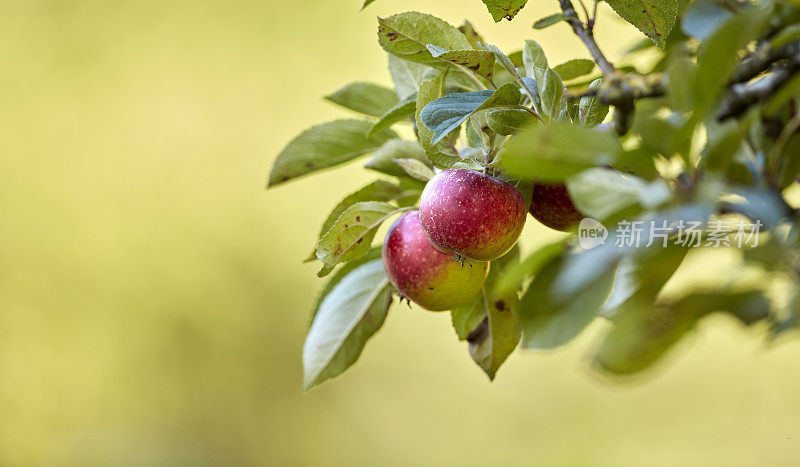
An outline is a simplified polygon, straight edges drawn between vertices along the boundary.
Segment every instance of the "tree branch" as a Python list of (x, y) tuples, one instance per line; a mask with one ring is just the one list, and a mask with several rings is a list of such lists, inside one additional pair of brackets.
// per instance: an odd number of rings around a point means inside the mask
[(750, 107), (763, 101), (777, 91), (800, 71), (800, 46), (793, 55), (782, 65), (774, 66), (771, 73), (760, 79), (748, 83), (738, 82), (731, 85), (720, 106), (717, 117), (720, 122), (740, 115), (747, 111)]
[(800, 43), (796, 42), (790, 43), (776, 49), (772, 49), (767, 42), (762, 42), (753, 53), (740, 62), (730, 80), (730, 84), (741, 83), (749, 81), (768, 69), (773, 64), (779, 61), (789, 59), (800, 53)]
[(592, 57), (604, 75), (609, 75), (615, 72), (615, 68), (602, 52), (594, 38), (593, 32), (586, 27), (580, 19), (571, 1), (572, 0), (558, 0), (566, 21), (570, 26), (575, 34), (581, 39), (589, 51)]

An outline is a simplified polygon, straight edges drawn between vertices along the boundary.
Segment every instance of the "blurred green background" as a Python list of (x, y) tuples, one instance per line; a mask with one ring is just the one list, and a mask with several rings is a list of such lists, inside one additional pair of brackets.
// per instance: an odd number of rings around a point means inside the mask
[[(300, 263), (312, 245), (320, 222), (339, 198), (372, 177), (356, 164), (265, 191), (266, 173), (283, 144), (309, 125), (347, 115), (319, 98), (354, 79), (389, 83), (383, 52), (376, 43), (376, 17), (415, 8), (457, 23), (468, 16), (488, 39), (510, 52), (532, 37), (543, 44), (554, 64), (586, 53), (564, 26), (533, 32), (532, 21), (555, 11), (555, 1), (532, 0), (513, 23), (494, 24), (479, 0), (381, 0), (359, 14), (360, 0), (323, 0), (298, 2), (197, 0), (13, 1), (0, 1), (0, 262), (0, 466), (214, 465), (796, 465), (800, 455), (800, 343), (791, 340), (771, 349), (727, 318), (710, 318), (654, 371), (634, 380), (610, 380), (593, 372), (586, 359), (604, 326), (600, 322), (568, 347), (554, 351), (513, 355), (491, 385), (455, 338), (447, 315), (397, 307), (350, 372), (302, 395), (300, 357), (310, 304), (322, 283), (315, 278), (315, 266)], [(599, 39), (614, 58), (638, 31), (605, 14), (599, 23)], [(526, 250), (555, 236), (529, 222), (523, 240)], [(719, 259), (698, 257), (694, 261), (708, 278), (731, 265)]]

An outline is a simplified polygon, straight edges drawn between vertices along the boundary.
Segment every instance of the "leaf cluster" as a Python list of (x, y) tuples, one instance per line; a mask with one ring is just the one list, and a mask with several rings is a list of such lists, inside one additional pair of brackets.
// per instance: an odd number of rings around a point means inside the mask
[[(360, 158), (381, 178), (344, 196), (323, 222), (314, 251), (306, 260), (321, 262), (320, 276), (331, 275), (315, 306), (303, 356), (306, 389), (341, 373), (357, 360), (365, 345), (386, 319), (394, 290), (383, 273), (379, 250), (371, 246), (379, 226), (394, 216), (414, 207), (426, 182), (438, 171), (456, 167), (486, 172), (510, 181), (526, 193), (533, 182), (564, 183), (577, 209), (607, 227), (609, 238), (597, 248), (582, 250), (574, 232), (521, 258), (518, 247), (494, 262), (484, 289), (472, 305), (450, 311), (457, 339), (466, 341), (470, 356), (491, 379), (517, 346), (541, 349), (564, 345), (598, 318), (611, 323), (595, 354), (595, 366), (610, 374), (631, 374), (650, 367), (708, 314), (723, 311), (746, 325), (763, 322), (771, 338), (800, 325), (800, 220), (787, 199), (800, 174), (800, 5), (763, 0), (735, 3), (710, 0), (607, 0), (612, 10), (647, 36), (628, 50), (627, 61), (646, 51), (652, 59), (646, 69), (612, 66), (592, 38), (598, 5), (577, 12), (569, 0), (561, 0), (533, 28), (569, 26), (588, 47), (589, 55), (551, 66), (541, 44), (529, 39), (509, 54), (486, 42), (468, 21), (458, 27), (425, 13), (408, 12), (378, 19), (378, 43), (386, 51), (392, 87), (355, 81), (332, 93), (325, 99), (360, 116), (316, 125), (290, 141), (276, 159), (267, 184), (271, 187)], [(685, 290), (667, 297), (663, 288), (697, 246), (677, 244), (678, 227), (690, 222), (704, 226), (723, 221), (745, 221), (763, 226), (759, 244), (739, 250), (743, 266), (759, 268), (761, 281), (741, 285), (734, 270), (726, 288)], [(621, 220), (642, 222), (644, 239), (652, 232), (648, 226), (663, 226), (669, 241), (619, 247)], [(495, 21), (512, 20), (526, 4), (526, 0), (482, 0)], [(778, 297), (768, 285), (776, 281), (787, 284)]]

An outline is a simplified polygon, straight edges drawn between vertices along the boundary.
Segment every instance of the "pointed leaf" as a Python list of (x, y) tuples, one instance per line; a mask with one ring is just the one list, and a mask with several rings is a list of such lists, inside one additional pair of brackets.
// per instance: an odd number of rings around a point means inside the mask
[(518, 317), (519, 298), (516, 291), (507, 295), (498, 295), (494, 289), (494, 285), (507, 269), (519, 262), (519, 249), (516, 247), (507, 254), (493, 262), (482, 293), (478, 296), (479, 306), (483, 311), (484, 317), (474, 329), (468, 334), (467, 339), (470, 353), (474, 361), (484, 370), (491, 380), (495, 377), (497, 370), (518, 345), (521, 332)]
[(433, 69), (425, 65), (404, 60), (391, 54), (387, 54), (388, 60), (388, 66), (391, 78), (395, 88), (395, 91), (401, 101), (405, 101), (410, 100), (415, 97), (420, 86), (423, 82), (431, 78), (430, 73)]
[(398, 103), (398, 99), (394, 91), (385, 87), (373, 83), (363, 82), (356, 82), (347, 85), (334, 93), (324, 98), (343, 107), (371, 116), (379, 117)]
[(592, 60), (584, 59), (573, 59), (552, 68), (554, 71), (558, 73), (562, 80), (567, 81), (586, 75), (592, 72), (596, 64)]
[(564, 90), (563, 84), (557, 73), (548, 68), (545, 71), (543, 78), (540, 82), (539, 93), (542, 112), (554, 120), (559, 116), (559, 112), (561, 108), (561, 100)]
[(413, 97), (398, 103), (381, 115), (379, 121), (374, 124), (370, 129), (366, 137), (371, 137), (399, 122), (414, 117), (416, 106), (416, 96)]
[(317, 245), (317, 257), (326, 265), (319, 275), (325, 275), (330, 272), (335, 265), (341, 261), (348, 261), (356, 259), (364, 255), (369, 249), (377, 229), (381, 223), (393, 215), (408, 208), (400, 208), (385, 202), (367, 201), (355, 203), (348, 208), (339, 216), (330, 230), (323, 235)]
[(326, 297), (337, 284), (346, 277), (350, 272), (364, 264), (382, 257), (382, 247), (373, 247), (365, 255), (358, 259), (344, 264), (333, 273), (328, 280), (323, 288), (318, 294), (312, 308), (308, 324), (310, 326), (319, 310), (320, 306)]
[(481, 50), (487, 50), (492, 52), (500, 66), (510, 74), (512, 80), (518, 84), (531, 98), (532, 100), (537, 101), (538, 99), (534, 97), (536, 93), (534, 89), (530, 88), (528, 83), (525, 82), (520, 75), (511, 59), (507, 56), (498, 48), (490, 44), (479, 43), (475, 46)]
[(357, 361), (366, 343), (383, 324), (391, 301), (391, 286), (385, 275), (382, 260), (373, 260), (354, 269), (336, 284), (321, 303), (307, 335), (303, 349), (304, 390), (340, 374)]
[[(340, 215), (348, 208), (357, 202), (368, 201), (389, 201), (395, 199), (401, 195), (401, 190), (398, 186), (383, 180), (377, 180), (348, 195), (333, 208), (326, 219), (323, 223), (318, 236), (319, 239), (327, 232), (328, 232)], [(316, 260), (316, 246), (314, 250), (311, 254), (305, 261)]]
[[(601, 102), (594, 95), (580, 98), (579, 109), (579, 120), (582, 125), (591, 127), (602, 123), (609, 111), (609, 107)], [(590, 90), (595, 90), (599, 89), (602, 83), (602, 79), (597, 79), (592, 82), (589, 87)]]
[(387, 142), (382, 146), (376, 150), (372, 157), (364, 167), (393, 176), (402, 177), (406, 175), (406, 172), (394, 162), (394, 159), (416, 159), (422, 162), (427, 162), (427, 158), (424, 150), (418, 142), (400, 139), (394, 139)]
[[(540, 79), (544, 72), (548, 67), (548, 61), (541, 46), (536, 41), (530, 40), (526, 40), (525, 45), (522, 51), (523, 63), (525, 68), (526, 76), (530, 78)], [(537, 69), (539, 76), (537, 78)]]
[(433, 57), (464, 67), (491, 82), (495, 62), (495, 58), (493, 52), (482, 50), (449, 50), (432, 45), (427, 46)]
[(499, 22), (503, 19), (512, 20), (526, 4), (528, 0), (483, 0), (483, 1), (493, 18), (495, 22)]
[(563, 13), (556, 13), (540, 19), (535, 22), (533, 26), (534, 29), (544, 29), (551, 26), (563, 21), (565, 17)]
[(384, 130), (368, 138), (366, 134), (373, 124), (365, 120), (337, 120), (312, 127), (293, 139), (280, 153), (274, 163), (269, 177), (268, 188), (298, 177), (343, 163), (373, 151), (388, 140), (398, 136), (391, 130)]
[(420, 114), (423, 108), (430, 103), (443, 96), (444, 92), (444, 85), (446, 78), (446, 73), (441, 73), (435, 78), (424, 82), (420, 87), (416, 104), (416, 129), (419, 140), (429, 160), (433, 165), (442, 169), (446, 169), (463, 160), (450, 141), (445, 140), (434, 143), (432, 141), (434, 132), (423, 124)]
[(658, 47), (663, 47), (667, 36), (675, 24), (678, 12), (678, 0), (607, 0), (607, 2), (617, 14), (637, 28), (652, 40)]
[(503, 86), (496, 91), (489, 90), (466, 93), (452, 93), (438, 99), (426, 105), (420, 113), (420, 118), (426, 127), (433, 130), (432, 142), (435, 143), (439, 141), (452, 131), (457, 128), (471, 115), (477, 111), (499, 105), (518, 105), (521, 97), (517, 86), (510, 83)]
[(465, 20), (463, 24), (457, 28), (461, 31), (473, 47), (475, 47), (475, 44), (479, 42), (483, 42), (483, 38), (476, 30), (471, 22)]
[(378, 18), (379, 24), (378, 36), (380, 45), (389, 53), (405, 60), (411, 61), (433, 66), (441, 65), (441, 61), (431, 55), (426, 46), (430, 44), (449, 50), (459, 50), (470, 49), (471, 45), (460, 31), (448, 23), (434, 16), (417, 12), (405, 12), (385, 18)]
[(406, 172), (410, 177), (423, 182), (426, 182), (433, 178), (435, 174), (433, 170), (424, 163), (419, 160), (411, 158), (405, 158), (403, 159), (394, 159), (394, 162)]

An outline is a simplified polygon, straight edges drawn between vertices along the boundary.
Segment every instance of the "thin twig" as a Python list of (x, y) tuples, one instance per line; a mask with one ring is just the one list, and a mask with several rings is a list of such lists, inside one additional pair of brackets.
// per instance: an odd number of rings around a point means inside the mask
[(740, 115), (747, 111), (750, 107), (763, 101), (773, 94), (797, 74), (800, 70), (800, 53), (790, 59), (784, 67), (776, 67), (770, 74), (756, 81), (748, 83), (734, 83), (729, 89), (721, 104), (717, 117), (720, 122)]
[(579, 2), (581, 6), (583, 11), (586, 18), (587, 23), (587, 25), (590, 20), (591, 19), (589, 15), (589, 13), (585, 5), (584, 0), (579, 0)]
[(572, 0), (559, 0), (560, 5), (565, 17), (565, 21), (569, 24), (573, 31), (583, 42), (589, 51), (594, 60), (604, 75), (609, 75), (615, 72), (615, 68), (602, 52), (594, 38), (592, 30), (588, 29), (581, 21), (571, 1)]

